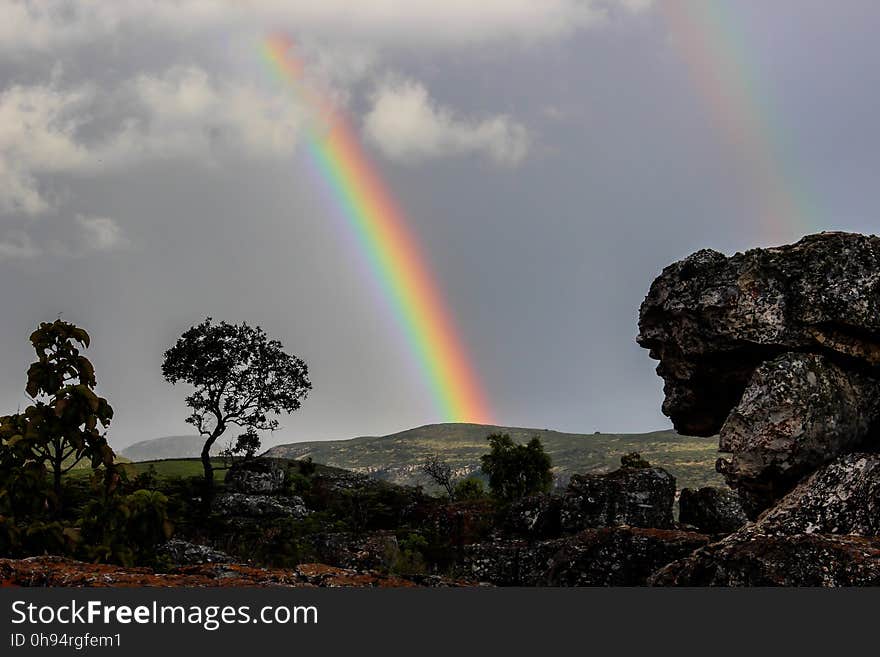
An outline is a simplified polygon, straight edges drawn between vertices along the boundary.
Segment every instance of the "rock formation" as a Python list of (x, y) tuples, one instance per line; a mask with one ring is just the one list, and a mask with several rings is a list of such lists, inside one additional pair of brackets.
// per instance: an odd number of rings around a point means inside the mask
[(748, 520), (736, 493), (728, 489), (713, 487), (704, 487), (699, 489), (692, 489), (686, 488), (682, 490), (679, 499), (679, 521), (683, 524), (693, 526), (699, 531), (710, 535), (728, 534), (742, 527)]
[(766, 509), (815, 469), (839, 455), (873, 445), (875, 426), (880, 418), (880, 238), (844, 233), (821, 233), (784, 247), (752, 250), (729, 257), (710, 250), (702, 250), (666, 268), (654, 282), (641, 308), (638, 341), (659, 362), (657, 373), (665, 380), (663, 409), (679, 432), (704, 436), (720, 433), (720, 449), (732, 456), (719, 461), (718, 469), (739, 493), (751, 518)]

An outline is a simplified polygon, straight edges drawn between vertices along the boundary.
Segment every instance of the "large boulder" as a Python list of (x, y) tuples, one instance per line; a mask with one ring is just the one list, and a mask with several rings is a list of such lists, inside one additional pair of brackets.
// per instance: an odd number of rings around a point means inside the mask
[(699, 549), (691, 555), (667, 565), (652, 576), (648, 583), (657, 586), (808, 586), (880, 586), (880, 538), (815, 534), (798, 534), (791, 536), (765, 534), (751, 526), (746, 530), (734, 533), (721, 541)]
[(458, 570), (462, 577), (504, 586), (644, 586), (648, 577), (660, 567), (674, 560), (679, 559), (708, 543), (708, 537), (696, 533), (673, 530), (660, 530), (626, 527), (587, 529), (574, 535), (552, 540), (535, 542), (512, 539), (498, 539), (494, 541), (466, 546), (464, 559)]
[(880, 237), (841, 233), (821, 233), (784, 247), (750, 250), (730, 257), (705, 249), (667, 267), (654, 282), (640, 309), (638, 342), (660, 361), (657, 371), (665, 383), (664, 410), (680, 433), (709, 437), (719, 431), (732, 408), (738, 403), (757, 365), (786, 352), (832, 353), (872, 367), (880, 364)]
[(298, 519), (306, 517), (310, 512), (306, 507), (302, 499), (296, 496), (286, 497), (267, 495), (252, 495), (241, 493), (225, 493), (216, 496), (212, 502), (212, 511), (223, 516), (254, 518), (275, 517), (286, 516)]
[(717, 468), (725, 477), (728, 484), (738, 490), (748, 512), (752, 515), (769, 506), (817, 467), (839, 455), (856, 449), (866, 442), (880, 413), (880, 382), (851, 368), (845, 368), (823, 355), (804, 353), (786, 353), (757, 367), (752, 375), (741, 399), (728, 416), (720, 432), (719, 450), (732, 455), (730, 459), (720, 459)]
[(283, 491), (286, 483), (286, 469), (277, 460), (260, 458), (235, 464), (228, 470), (224, 480), (227, 490), (239, 493), (269, 495), (278, 493)]
[(716, 487), (705, 487), (698, 489), (685, 488), (681, 492), (679, 498), (679, 522), (695, 527), (701, 532), (714, 535), (721, 534), (729, 534), (745, 525), (748, 520), (737, 494), (728, 489)]
[(659, 362), (657, 372), (664, 380), (664, 411), (681, 433), (708, 437), (720, 431), (720, 448), (732, 457), (718, 461), (718, 469), (742, 497), (751, 518), (790, 490), (803, 477), (835, 456), (874, 444), (873, 429), (880, 417), (880, 237), (841, 233), (821, 233), (784, 247), (752, 250), (729, 257), (706, 249), (668, 267), (654, 282), (640, 310), (638, 342)]
[(824, 534), (842, 534), (872, 537), (880, 535), (880, 454), (854, 453), (839, 458), (821, 468), (801, 483), (775, 506), (759, 516), (756, 526), (765, 534), (786, 535), (819, 533)]
[(164, 556), (177, 566), (213, 563), (230, 563), (234, 561), (233, 557), (221, 551), (216, 550), (206, 545), (192, 543), (179, 539), (171, 539), (157, 547), (157, 552), (160, 556)]
[(661, 467), (652, 467), (636, 455), (627, 455), (622, 458), (622, 467), (609, 473), (573, 475), (563, 497), (560, 512), (560, 525), (563, 532), (569, 533), (596, 527), (629, 526), (651, 528), (667, 528), (673, 526), (673, 507), (676, 489), (675, 478)]

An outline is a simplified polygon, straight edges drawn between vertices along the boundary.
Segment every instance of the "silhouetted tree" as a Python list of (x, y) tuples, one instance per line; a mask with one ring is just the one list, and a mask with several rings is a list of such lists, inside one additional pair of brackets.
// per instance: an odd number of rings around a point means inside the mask
[(452, 480), (452, 469), (450, 465), (444, 461), (443, 462), (438, 455), (434, 454), (427, 457), (421, 466), (422, 472), (438, 485), (445, 489), (450, 500), (454, 499), (454, 486)]
[(215, 324), (210, 318), (184, 332), (175, 345), (165, 352), (162, 370), (165, 379), (173, 384), (181, 381), (191, 384), (196, 390), (185, 399), (192, 412), (186, 421), (195, 426), (205, 440), (201, 455), (208, 497), (213, 492), (213, 470), (210, 458), (210, 448), (231, 424), (243, 428), (249, 445), (255, 450), (259, 443), (256, 431), (277, 429), (278, 420), (269, 416), (296, 411), (311, 388), (306, 364), (295, 356), (286, 354), (280, 341), (270, 339), (260, 327), (252, 327), (245, 323), (234, 325), (223, 322)]
[(34, 403), (19, 413), (0, 417), (0, 443), (8, 447), (14, 446), (18, 454), (46, 465), (53, 475), (53, 491), (57, 509), (61, 507), (61, 477), (84, 459), (89, 459), (92, 467), (105, 466), (110, 475), (115, 455), (107, 443), (105, 433), (114, 413), (107, 400), (95, 394), (96, 381), (94, 368), (89, 359), (81, 354), (78, 346), (87, 348), (90, 343), (89, 334), (83, 329), (59, 319), (51, 323), (43, 323), (29, 336), (38, 358), (28, 369), (26, 392)]
[(533, 437), (526, 445), (516, 444), (508, 434), (492, 434), (487, 439), (491, 449), (490, 453), (481, 457), (482, 470), (488, 475), (490, 488), (494, 496), (506, 502), (539, 492), (546, 492), (552, 484), (551, 461), (538, 437)]

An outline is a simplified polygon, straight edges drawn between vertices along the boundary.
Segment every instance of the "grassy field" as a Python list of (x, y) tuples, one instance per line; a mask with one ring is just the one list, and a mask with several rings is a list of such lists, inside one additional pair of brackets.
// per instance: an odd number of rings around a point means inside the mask
[(429, 454), (437, 454), (451, 465), (459, 477), (479, 472), (479, 457), (487, 451), (486, 436), (496, 432), (509, 433), (515, 441), (524, 442), (537, 435), (551, 456), (557, 481), (564, 484), (572, 474), (609, 471), (619, 466), (621, 455), (637, 450), (653, 464), (664, 467), (676, 477), (679, 488), (723, 484), (723, 479), (715, 472), (714, 465), (717, 455), (717, 439), (681, 436), (669, 430), (642, 434), (572, 434), (553, 431), (467, 424), (441, 424), (422, 427), (386, 436), (357, 438), (348, 440), (293, 443), (274, 447), (266, 451), (267, 455), (282, 458), (303, 458), (309, 455), (315, 462), (368, 474), (400, 484), (428, 484), (418, 467)]

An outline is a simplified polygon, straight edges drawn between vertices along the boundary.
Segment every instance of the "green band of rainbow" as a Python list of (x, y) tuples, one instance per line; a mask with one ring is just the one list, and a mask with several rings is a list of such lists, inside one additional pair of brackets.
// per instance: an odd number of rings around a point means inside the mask
[(424, 374), (438, 410), (445, 421), (491, 423), (491, 415), (484, 393), (453, 323), (451, 315), (427, 266), (422, 251), (410, 230), (405, 217), (392, 198), (378, 172), (368, 159), (345, 117), (328, 102), (307, 88), (303, 81), (303, 64), (294, 53), (292, 41), (283, 36), (272, 36), (264, 42), (264, 52), (273, 69), (300, 97), (320, 121), (321, 129), (313, 126), (308, 135), (309, 151), (355, 235), (374, 275), (391, 305), (408, 342), (410, 351)]

